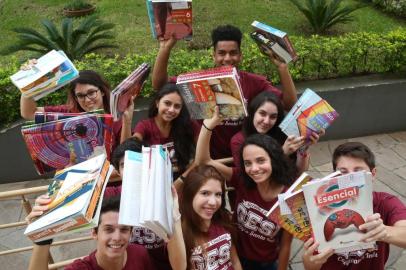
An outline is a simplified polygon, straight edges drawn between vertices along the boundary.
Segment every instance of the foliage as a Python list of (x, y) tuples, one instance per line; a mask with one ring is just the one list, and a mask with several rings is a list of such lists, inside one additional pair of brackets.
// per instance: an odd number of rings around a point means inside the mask
[(310, 24), (315, 34), (323, 34), (333, 26), (340, 23), (347, 23), (353, 20), (352, 13), (361, 8), (365, 5), (341, 6), (342, 0), (303, 0), (306, 2), (304, 3), (300, 0), (290, 0), (304, 15)]
[(406, 18), (406, 1), (402, 0), (368, 0), (378, 6), (382, 7), (384, 11)]
[(74, 28), (73, 21), (71, 18), (65, 18), (62, 20), (60, 32), (57, 28), (54, 23), (47, 19), (42, 20), (41, 22), (46, 31), (45, 35), (40, 33), (34, 29), (26, 27), (15, 28), (14, 31), (17, 35), (19, 39), (17, 43), (3, 49), (0, 53), (4, 55), (23, 50), (37, 52), (40, 56), (51, 50), (63, 50), (71, 60), (82, 58), (85, 54), (105, 48), (111, 48), (118, 47), (108, 42), (110, 40), (114, 38), (112, 31), (114, 24), (110, 23), (106, 23), (91, 15), (82, 21), (77, 28)]
[(92, 6), (88, 1), (82, 0), (75, 0), (71, 1), (64, 6), (64, 9), (69, 10), (81, 10), (91, 8)]
[[(401, 28), (386, 34), (364, 33), (352, 33), (337, 37), (326, 37), (315, 35), (308, 38), (297, 36), (291, 36), (290, 38), (299, 56), (299, 60), (290, 65), (289, 69), (295, 81), (330, 78), (372, 73), (401, 72), (406, 72), (406, 29)], [(86, 55), (82, 60), (73, 62), (79, 70), (91, 69), (100, 73), (108, 80), (113, 88), (119, 84), (125, 77), (139, 65), (144, 62), (153, 64), (157, 53), (156, 49), (144, 54), (130, 54), (122, 58), (117, 55), (113, 57), (108, 57), (93, 53)], [(19, 119), (19, 92), (11, 83), (8, 77), (18, 70), (19, 64), (17, 57), (11, 57), (8, 63), (0, 69), (0, 127)], [(175, 49), (172, 54), (169, 64), (169, 74), (172, 75), (212, 67), (211, 50), (190, 51), (183, 49)], [(244, 55), (244, 60), (240, 68), (247, 71), (266, 75), (275, 84), (279, 82), (277, 70), (269, 60), (260, 53), (255, 43), (251, 42), (245, 42), (242, 48)], [(40, 105), (49, 104), (63, 104), (66, 99), (64, 90), (60, 90), (40, 100)], [(142, 96), (150, 96), (153, 91), (150, 78), (142, 92)], [(248, 35), (244, 38), (249, 40)]]

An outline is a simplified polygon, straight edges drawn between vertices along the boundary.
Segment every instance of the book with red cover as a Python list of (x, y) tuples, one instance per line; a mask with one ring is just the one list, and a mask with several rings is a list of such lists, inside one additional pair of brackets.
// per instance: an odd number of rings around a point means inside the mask
[(204, 119), (211, 118), (214, 111), (215, 106), (219, 106), (220, 114), (226, 119), (239, 119), (247, 116), (246, 104), (245, 103), (242, 92), (238, 73), (235, 67), (229, 66), (224, 66), (215, 68), (182, 74), (177, 77), (177, 83), (180, 92), (191, 117), (194, 119)]
[(180, 39), (191, 40), (193, 33), (192, 23), (193, 19), (192, 12), (192, 0), (146, 0), (147, 8), (151, 26), (152, 36), (157, 39), (161, 39), (168, 40), (173, 34), (178, 41)]

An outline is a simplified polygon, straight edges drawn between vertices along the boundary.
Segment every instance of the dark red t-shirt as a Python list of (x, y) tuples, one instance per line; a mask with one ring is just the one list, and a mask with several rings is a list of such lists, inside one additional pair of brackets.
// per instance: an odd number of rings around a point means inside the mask
[[(224, 121), (223, 125), (217, 126), (213, 131), (210, 147), (211, 157), (215, 159), (231, 157), (231, 151), (229, 146), (231, 137), (241, 130), (243, 119), (237, 120), (230, 120)], [(243, 94), (245, 100), (245, 104), (249, 104), (250, 101), (258, 94), (263, 91), (269, 91), (275, 94), (280, 98), (282, 98), (282, 93), (279, 89), (275, 87), (263, 76), (243, 71), (239, 71), (240, 81)], [(171, 77), (170, 80), (172, 82), (176, 82), (176, 77)]]
[(208, 269), (212, 269), (233, 270), (231, 259), (231, 248), (232, 244), (231, 237), (230, 233), (225, 230), (222, 226), (211, 224), (208, 231), (208, 236), (210, 240), (206, 243), (193, 248), (191, 253), (192, 253), (190, 260), (191, 264), (191, 269), (195, 270)]
[(231, 180), (226, 183), (235, 188), (236, 198), (233, 219), (237, 224), (238, 240), (239, 244), (237, 249), (240, 257), (261, 262), (272, 262), (278, 259), (280, 244), (280, 226), (268, 219), (266, 215), (270, 208), (277, 202), (277, 198), (271, 201), (264, 201), (256, 187), (248, 189), (244, 184), (239, 168), (233, 168), (233, 174)]
[[(349, 253), (335, 254), (331, 256), (325, 264), (323, 264), (322, 269), (336, 270), (341, 269), (362, 270), (366, 269), (371, 270), (383, 270), (389, 255), (389, 244), (382, 242), (377, 242), (377, 249), (355, 251)], [(406, 220), (406, 207), (399, 199), (392, 195), (384, 192), (373, 192), (373, 212), (380, 214), (384, 224), (392, 227), (398, 220)]]
[(232, 137), (230, 143), (230, 147), (232, 154), (234, 165), (236, 167), (240, 167), (240, 149), (245, 140), (245, 137), (242, 131), (239, 131)]
[[(127, 248), (127, 260), (123, 270), (151, 270), (155, 269), (153, 266), (148, 254), (147, 250), (142, 246), (133, 244), (129, 244)], [(93, 251), (91, 254), (81, 259), (76, 260), (69, 265), (64, 268), (67, 270), (107, 270), (109, 269), (104, 269), (99, 266), (96, 259), (95, 255), (96, 251)]]

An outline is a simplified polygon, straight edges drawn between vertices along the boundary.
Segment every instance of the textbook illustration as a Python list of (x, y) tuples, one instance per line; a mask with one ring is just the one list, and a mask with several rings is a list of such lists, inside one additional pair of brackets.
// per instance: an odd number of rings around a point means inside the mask
[(113, 114), (114, 121), (118, 121), (122, 115), (124, 111), (128, 108), (131, 97), (137, 97), (140, 93), (142, 89), (144, 83), (148, 76), (150, 72), (150, 65), (146, 63), (143, 63), (136, 69), (125, 79), (111, 92), (110, 103), (110, 109), (112, 116)]
[(91, 228), (97, 226), (99, 217), (101, 204), (105, 188), (113, 168), (106, 158), (106, 155), (102, 154), (86, 161), (65, 169), (56, 174), (54, 180), (48, 188), (48, 194), (52, 200), (48, 205), (48, 210), (37, 219), (28, 225), (24, 233), (28, 237), (34, 241), (39, 241)]
[(321, 129), (327, 129), (335, 120), (339, 115), (331, 106), (327, 101), (323, 99), (313, 91), (310, 89), (306, 89), (299, 99), (283, 120), (279, 126), (286, 135), (304, 136), (308, 139), (313, 132), (319, 133)]
[(151, 27), (152, 35), (155, 39), (161, 39), (168, 40), (174, 35), (176, 39), (192, 40), (193, 32), (192, 0), (146, 0), (147, 8)]
[(100, 115), (87, 114), (79, 116), (43, 123), (23, 126), (21, 130), (24, 139), (29, 153), (39, 174), (42, 174), (64, 168), (69, 165), (79, 163), (97, 155), (104, 153), (109, 158), (111, 153), (113, 136), (113, 120), (111, 115)]
[(122, 185), (119, 219), (119, 224), (144, 227), (150, 229), (162, 239), (168, 240), (168, 235), (172, 235), (173, 231), (173, 200), (171, 191), (172, 179), (172, 166), (168, 151), (161, 145), (155, 145), (151, 147), (143, 147), (142, 153), (130, 151), (125, 151)]
[(257, 43), (259, 47), (264, 46), (272, 50), (276, 55), (280, 57), (280, 59), (286, 63), (288, 63), (291, 61), (295, 61), (299, 58), (293, 46), (288, 37), (287, 33), (275, 28), (260, 22), (255, 21), (251, 24), (255, 30), (251, 34), (251, 38)]
[(239, 76), (235, 67), (229, 66), (225, 66), (206, 70), (182, 74), (177, 77), (177, 83), (180, 92), (191, 117), (194, 119), (204, 119), (211, 118), (213, 114), (215, 106), (219, 107), (220, 114), (226, 119), (239, 119), (245, 117), (247, 113), (246, 105), (243, 96), (240, 83)]
[(332, 248), (337, 252), (347, 252), (357, 250), (373, 248), (375, 243), (367, 243), (358, 241), (365, 231), (360, 231), (359, 226), (364, 223), (366, 218), (373, 213), (372, 198), (372, 177), (370, 172), (361, 171), (340, 176), (317, 181), (310, 182), (302, 187), (309, 215), (315, 241), (320, 243), (319, 249), (322, 250), (328, 247)]
[(20, 91), (25, 97), (32, 97), (35, 101), (59, 89), (78, 77), (79, 73), (73, 64), (62, 51), (57, 51), (53, 50), (38, 59), (36, 64), (27, 70), (21, 70), (11, 76), (10, 78), (12, 82)]
[(74, 113), (56, 112), (35, 112), (34, 116), (34, 120), (33, 123), (36, 124), (44, 123), (69, 118), (80, 116), (88, 114), (104, 114), (104, 110), (103, 109), (99, 109), (89, 112)]

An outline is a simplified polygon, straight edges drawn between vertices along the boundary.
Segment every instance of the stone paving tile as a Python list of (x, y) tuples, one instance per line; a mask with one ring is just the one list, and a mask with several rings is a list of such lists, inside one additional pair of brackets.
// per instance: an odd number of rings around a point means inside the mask
[(389, 170), (383, 167), (377, 166), (377, 179), (380, 179), (379, 180), (387, 185), (393, 190), (404, 197), (406, 197), (406, 181)]
[(355, 141), (364, 143), (366, 145), (371, 148), (371, 150), (375, 152), (375, 151), (379, 150), (384, 147), (389, 147), (398, 142), (392, 137), (387, 134), (377, 134), (379, 135), (374, 135), (362, 137), (360, 137), (348, 139), (348, 141)]
[(399, 142), (406, 142), (406, 131), (402, 131), (400, 132), (396, 132), (389, 134), (390, 136)]
[(398, 155), (404, 159), (406, 159), (406, 143), (400, 143), (402, 144), (397, 144), (392, 147), (391, 149), (397, 153)]
[(329, 162), (320, 166), (315, 167), (316, 170), (322, 173), (324, 173), (328, 174), (332, 172), (333, 172), (333, 168), (331, 162)]
[(388, 186), (384, 183), (377, 179), (376, 178), (373, 182), (373, 187), (374, 191), (383, 192), (385, 192), (396, 196), (397, 197), (406, 205), (406, 197), (404, 197), (394, 190)]
[(322, 165), (330, 161), (331, 161), (331, 154), (329, 148), (329, 143), (327, 142), (320, 142), (310, 147), (310, 162), (313, 167)]
[(401, 167), (406, 166), (406, 160), (401, 158), (396, 152), (391, 149), (385, 148), (381, 148), (381, 149), (374, 152), (376, 159), (377, 163), (381, 166), (384, 167), (389, 170), (393, 170)]
[(329, 141), (329, 149), (331, 154), (333, 153), (337, 146), (338, 146), (348, 141), (347, 139), (344, 139), (340, 140), (335, 140)]
[(403, 179), (406, 180), (406, 166), (399, 168), (393, 171), (394, 173)]

